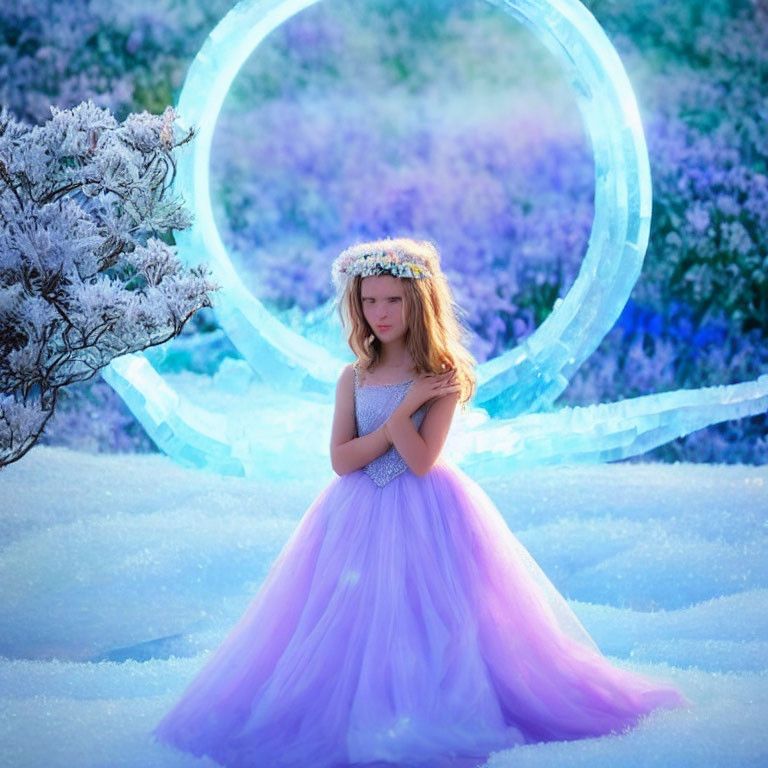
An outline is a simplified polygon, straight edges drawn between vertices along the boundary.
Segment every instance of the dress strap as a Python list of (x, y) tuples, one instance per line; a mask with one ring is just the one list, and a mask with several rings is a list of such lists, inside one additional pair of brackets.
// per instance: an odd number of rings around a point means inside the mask
[(357, 389), (359, 385), (358, 374), (358, 363), (357, 361), (353, 364), (354, 374), (354, 379), (355, 389)]

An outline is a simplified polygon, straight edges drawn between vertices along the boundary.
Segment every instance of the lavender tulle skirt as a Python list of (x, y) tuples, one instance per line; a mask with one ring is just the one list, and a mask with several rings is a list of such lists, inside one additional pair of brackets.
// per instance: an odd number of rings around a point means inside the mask
[(442, 459), (422, 478), (407, 470), (380, 489), (362, 469), (333, 479), (311, 504), (241, 618), (151, 734), (159, 740), (196, 755), (207, 755), (226, 768), (346, 768), (350, 766), (418, 766), (464, 768), (482, 764), (493, 751), (541, 741), (577, 739), (621, 731), (655, 708), (692, 705), (668, 680), (648, 678), (612, 665), (599, 650), (567, 604), (512, 532), (486, 493), (455, 465)]

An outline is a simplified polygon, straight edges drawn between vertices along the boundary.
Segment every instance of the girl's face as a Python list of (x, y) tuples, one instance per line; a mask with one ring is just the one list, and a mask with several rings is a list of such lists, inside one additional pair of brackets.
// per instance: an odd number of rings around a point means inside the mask
[(391, 275), (377, 275), (363, 278), (361, 282), (361, 297), (364, 316), (369, 325), (379, 340), (383, 342), (388, 342), (398, 339), (406, 333), (407, 327), (405, 316), (405, 301), (403, 291), (402, 280)]

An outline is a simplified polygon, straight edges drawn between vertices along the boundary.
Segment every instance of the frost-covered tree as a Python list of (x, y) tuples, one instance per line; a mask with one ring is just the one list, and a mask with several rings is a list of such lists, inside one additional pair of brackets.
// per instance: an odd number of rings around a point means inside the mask
[(188, 227), (191, 219), (181, 200), (169, 191), (175, 171), (174, 150), (192, 140), (194, 129), (179, 137), (174, 127), (175, 111), (169, 107), (162, 115), (132, 114), (119, 123), (110, 112), (88, 101), (66, 111), (51, 107), (52, 117), (42, 125), (34, 127), (18, 121), (4, 108), (0, 112), (0, 468), (22, 457), (38, 439), (53, 412), (59, 388), (91, 377), (117, 356), (164, 343), (180, 333), (186, 321), (200, 308), (211, 304), (208, 292), (217, 288), (204, 266), (185, 268), (173, 247), (171, 231)]

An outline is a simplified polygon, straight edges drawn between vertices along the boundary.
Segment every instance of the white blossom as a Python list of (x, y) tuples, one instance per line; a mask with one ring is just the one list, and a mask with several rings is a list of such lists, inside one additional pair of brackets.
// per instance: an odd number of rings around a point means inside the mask
[(159, 344), (180, 333), (186, 320), (201, 307), (210, 305), (209, 292), (217, 288), (202, 267), (186, 269), (174, 249), (157, 236), (189, 226), (191, 219), (181, 200), (171, 194), (168, 181), (174, 170), (173, 150), (192, 139), (192, 132), (179, 137), (174, 130), (175, 111), (169, 107), (161, 117), (145, 113), (131, 115), (120, 124), (108, 111), (88, 101), (66, 111), (51, 107), (52, 117), (42, 126), (31, 127), (15, 121), (4, 107), (0, 112), (0, 467), (20, 458), (36, 441), (55, 407), (57, 388), (90, 377), (117, 356)]

